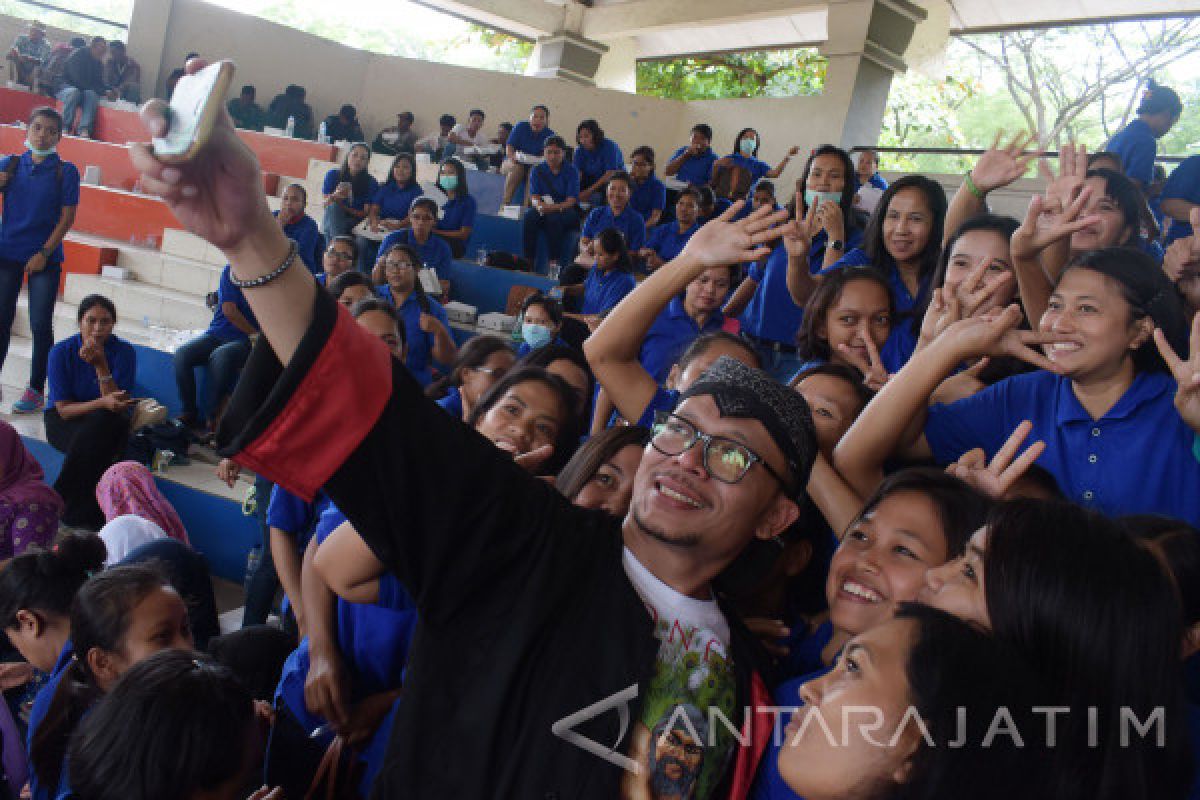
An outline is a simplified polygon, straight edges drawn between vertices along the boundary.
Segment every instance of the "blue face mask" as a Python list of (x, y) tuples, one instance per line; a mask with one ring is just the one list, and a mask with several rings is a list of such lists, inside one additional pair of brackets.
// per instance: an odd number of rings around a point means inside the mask
[(42, 158), (48, 157), (56, 152), (56, 145), (46, 149), (39, 149), (33, 146), (30, 140), (27, 138), (24, 145), (30, 150), (33, 155)]
[(753, 156), (757, 147), (757, 140), (753, 138), (744, 138), (739, 141), (739, 148), (741, 153), (746, 156)]
[(551, 329), (545, 326), (534, 324), (526, 323), (522, 325), (522, 335), (524, 340), (531, 348), (536, 349), (549, 344), (552, 340), (553, 335)]
[(819, 205), (827, 201), (840, 205), (842, 197), (841, 192), (824, 192), (807, 189), (805, 191), (805, 207), (812, 208), (815, 204)]
[(439, 187), (444, 191), (452, 191), (457, 190), (459, 182), (457, 175), (446, 175), (439, 178)]

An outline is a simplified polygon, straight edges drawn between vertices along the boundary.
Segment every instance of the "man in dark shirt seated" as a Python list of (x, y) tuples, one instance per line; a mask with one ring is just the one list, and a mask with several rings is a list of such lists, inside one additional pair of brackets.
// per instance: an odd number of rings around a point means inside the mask
[(357, 113), (354, 105), (346, 104), (340, 108), (338, 114), (329, 116), (325, 119), (326, 133), (329, 142), (347, 141), (352, 142), (359, 142), (364, 140), (364, 134), (361, 126), (357, 118)]
[(312, 139), (314, 135), (313, 111), (305, 101), (306, 91), (303, 86), (289, 85), (283, 94), (278, 95), (272, 100), (267, 112), (267, 124), (276, 128), (286, 129), (289, 118), (294, 118), (293, 138)]
[(134, 103), (141, 103), (141, 68), (137, 61), (128, 56), (125, 43), (119, 40), (113, 40), (108, 44), (109, 54), (104, 64), (103, 77), (106, 88), (122, 99)]
[(256, 88), (252, 85), (244, 85), (241, 90), (239, 97), (231, 99), (227, 105), (227, 109), (237, 128), (250, 130), (261, 131), (264, 123), (264, 113), (262, 109), (256, 102)]
[[(115, 100), (115, 94), (106, 87), (103, 76), (103, 60), (108, 47), (107, 42), (103, 37), (97, 36), (92, 39), (88, 47), (75, 50), (67, 59), (64, 69), (63, 84), (56, 97), (63, 103), (64, 128), (71, 133), (83, 137), (91, 137), (101, 95)], [(75, 125), (75, 113), (81, 109), (79, 123)]]
[(411, 129), (416, 117), (409, 111), (404, 111), (397, 114), (397, 124), (381, 130), (370, 146), (373, 152), (394, 156), (400, 153), (415, 153), (415, 146), (417, 139), (417, 134)]

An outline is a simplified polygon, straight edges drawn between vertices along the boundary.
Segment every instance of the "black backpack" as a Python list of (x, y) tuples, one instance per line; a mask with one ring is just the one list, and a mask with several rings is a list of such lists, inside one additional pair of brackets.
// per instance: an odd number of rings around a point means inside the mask
[(156, 452), (163, 450), (172, 452), (172, 463), (185, 463), (192, 436), (184, 425), (176, 421), (169, 421), (158, 424), (144, 427), (131, 434), (125, 453), (127, 459), (137, 461), (149, 467), (152, 463)]

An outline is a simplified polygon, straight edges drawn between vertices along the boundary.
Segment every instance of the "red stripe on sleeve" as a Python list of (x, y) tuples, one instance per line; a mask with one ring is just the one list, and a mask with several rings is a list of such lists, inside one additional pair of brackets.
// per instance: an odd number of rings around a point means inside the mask
[(392, 389), (392, 357), (384, 343), (361, 327), (344, 308), (339, 307), (333, 331), (282, 412), (270, 423), (259, 437), (235, 457), (236, 462), (256, 472), (268, 475), (287, 490), (309, 502), (363, 440), (375, 425), (390, 397)]
[(750, 690), (750, 713), (744, 721), (742, 734), (748, 741), (746, 746), (742, 746), (737, 749), (733, 777), (728, 797), (732, 800), (743, 800), (749, 796), (759, 764), (766, 750), (774, 731), (774, 718), (764, 711), (772, 706), (772, 699), (760, 675), (756, 671), (751, 675)]

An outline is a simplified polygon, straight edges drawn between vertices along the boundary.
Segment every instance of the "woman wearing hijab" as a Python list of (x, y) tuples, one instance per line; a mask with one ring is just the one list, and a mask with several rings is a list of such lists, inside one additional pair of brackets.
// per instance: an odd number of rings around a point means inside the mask
[(55, 491), (45, 483), (42, 468), (24, 445), (17, 431), (8, 422), (0, 421), (0, 514), (0, 560), (6, 560), (22, 554), (31, 544), (44, 548), (51, 543), (58, 529), (59, 517), (63, 508), (63, 501)]
[(105, 516), (106, 523), (99, 533), (108, 550), (107, 564), (119, 563), (132, 551), (149, 542), (169, 538), (190, 546), (186, 531), (175, 509), (158, 488), (150, 471), (143, 465), (134, 461), (121, 461), (109, 468), (98, 483), (96, 491), (98, 503)]

